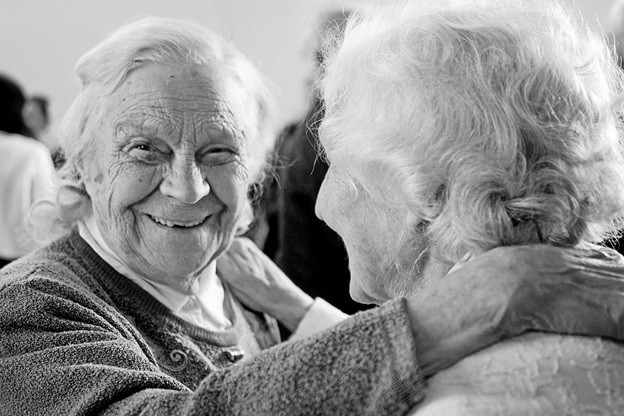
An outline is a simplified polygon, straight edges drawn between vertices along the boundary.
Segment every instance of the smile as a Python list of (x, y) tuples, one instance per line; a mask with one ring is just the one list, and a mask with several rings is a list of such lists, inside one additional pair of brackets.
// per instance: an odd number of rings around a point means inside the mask
[(200, 225), (205, 222), (208, 217), (206, 217), (200, 220), (194, 221), (174, 221), (154, 216), (154, 215), (147, 214), (147, 216), (157, 223), (161, 225), (173, 228), (175, 227), (180, 228), (191, 228)]

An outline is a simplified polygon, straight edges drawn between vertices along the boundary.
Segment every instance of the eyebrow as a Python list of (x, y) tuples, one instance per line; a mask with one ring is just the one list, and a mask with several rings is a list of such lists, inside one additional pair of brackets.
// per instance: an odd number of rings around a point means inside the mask
[(115, 122), (113, 129), (115, 137), (119, 137), (125, 135), (129, 132), (139, 132), (153, 135), (157, 134), (158, 130), (164, 127), (164, 123), (154, 123), (153, 121), (154, 117), (146, 116), (140, 116), (140, 118), (136, 116), (124, 116)]

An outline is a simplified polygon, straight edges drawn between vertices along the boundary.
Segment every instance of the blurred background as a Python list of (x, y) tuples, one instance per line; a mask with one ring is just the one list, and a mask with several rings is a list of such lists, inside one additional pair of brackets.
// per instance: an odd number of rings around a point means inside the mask
[[(22, 85), (28, 95), (40, 94), (49, 98), (49, 109), (52, 126), (60, 119), (78, 92), (79, 84), (74, 72), (74, 67), (79, 57), (96, 44), (109, 32), (135, 18), (147, 16), (162, 16), (180, 18), (197, 22), (221, 34), (232, 41), (255, 62), (277, 87), (284, 123), (300, 118), (305, 112), (309, 97), (308, 82), (312, 69), (312, 35), (314, 26), (323, 12), (336, 9), (364, 7), (372, 1), (318, 0), (61, 0), (0, 0), (0, 73), (10, 74)], [(605, 25), (612, 0), (565, 0), (571, 4), (576, 4), (586, 20), (595, 28)]]

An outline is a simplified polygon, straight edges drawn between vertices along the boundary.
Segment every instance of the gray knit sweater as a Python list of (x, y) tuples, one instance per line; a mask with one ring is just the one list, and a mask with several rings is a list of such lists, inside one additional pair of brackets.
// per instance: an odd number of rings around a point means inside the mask
[[(396, 301), (374, 310), (361, 313), (330, 330), (309, 339), (285, 343), (266, 349), (275, 339), (270, 320), (250, 311), (236, 314), (232, 330), (221, 333), (210, 332), (181, 320), (132, 282), (119, 274), (106, 263), (75, 233), (36, 253), (11, 264), (0, 271), (0, 415), (398, 415), (403, 414), (423, 398), (423, 381), (417, 366), (413, 341), (404, 302)], [(237, 349), (245, 350), (247, 358), (233, 364), (232, 353)]]

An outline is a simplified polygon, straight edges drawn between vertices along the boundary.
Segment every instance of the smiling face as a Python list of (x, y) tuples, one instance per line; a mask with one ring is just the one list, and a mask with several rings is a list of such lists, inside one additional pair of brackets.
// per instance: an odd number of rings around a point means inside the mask
[(100, 119), (94, 148), (85, 161), (83, 176), (87, 192), (91, 198), (93, 214), (104, 239), (114, 253), (133, 270), (155, 281), (166, 283), (174, 287), (187, 288), (198, 274), (230, 244), (247, 203), (246, 195), (249, 184), (245, 168), (247, 158), (244, 131), (251, 131), (244, 116), (250, 101), (248, 94), (229, 77), (212, 68), (204, 67), (185, 68), (156, 64), (151, 64), (134, 71), (113, 94), (106, 99), (104, 116)]

